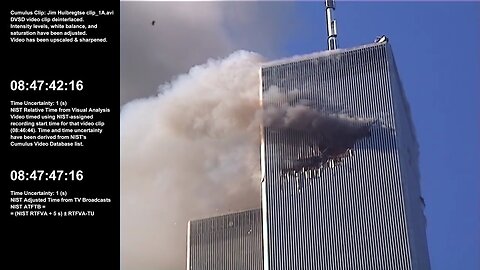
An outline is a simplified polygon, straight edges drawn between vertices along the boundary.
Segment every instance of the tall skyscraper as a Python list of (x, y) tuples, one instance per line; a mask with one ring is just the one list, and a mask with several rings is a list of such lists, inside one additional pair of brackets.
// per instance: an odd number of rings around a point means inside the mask
[(187, 270), (259, 270), (263, 269), (262, 250), (262, 220), (261, 209), (250, 210), (226, 215), (191, 221), (188, 224), (187, 249)]
[(261, 151), (262, 171), (263, 247), (264, 270), (291, 269), (430, 269), (426, 235), (426, 222), (423, 212), (424, 205), (419, 185), (418, 148), (409, 108), (399, 77), (390, 45), (385, 41), (346, 50), (334, 50), (268, 63), (261, 68), (261, 101), (268, 118), (263, 128)]

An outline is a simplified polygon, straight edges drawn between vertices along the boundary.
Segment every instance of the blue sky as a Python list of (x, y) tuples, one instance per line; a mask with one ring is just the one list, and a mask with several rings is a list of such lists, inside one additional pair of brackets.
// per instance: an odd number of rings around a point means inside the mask
[[(480, 269), (480, 199), (480, 160), (478, 156), (480, 148), (479, 116), (480, 84), (480, 34), (479, 30), (480, 18), (480, 2), (338, 2), (335, 14), (337, 21), (340, 47), (346, 48), (372, 42), (377, 35), (386, 34), (390, 39), (402, 81), (411, 106), (420, 146), (420, 163), (422, 188), (426, 204), (426, 213), (428, 221), (427, 232), (432, 269)], [(292, 31), (281, 47), (281, 56), (307, 53), (326, 49), (324, 14), (323, 3), (300, 2), (295, 4), (295, 16), (303, 31)]]

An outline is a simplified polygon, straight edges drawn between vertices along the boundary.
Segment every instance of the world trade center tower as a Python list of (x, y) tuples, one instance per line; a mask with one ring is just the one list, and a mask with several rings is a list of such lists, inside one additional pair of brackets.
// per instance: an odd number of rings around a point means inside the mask
[(426, 220), (423, 213), (424, 205), (419, 183), (418, 148), (408, 103), (401, 84), (390, 44), (384, 39), (375, 43), (351, 49), (336, 49), (336, 44), (328, 51), (266, 63), (261, 69), (261, 103), (266, 114), (262, 131), (261, 157), (262, 169), (263, 261), (266, 269), (430, 269), (426, 235)]

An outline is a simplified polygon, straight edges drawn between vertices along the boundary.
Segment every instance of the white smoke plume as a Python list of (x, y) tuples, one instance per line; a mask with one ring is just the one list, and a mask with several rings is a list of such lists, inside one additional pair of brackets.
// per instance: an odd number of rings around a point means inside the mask
[(258, 117), (259, 101), (259, 64), (262, 59), (259, 55), (239, 50), (223, 60), (211, 60), (204, 65), (193, 67), (188, 74), (180, 76), (170, 84), (163, 85), (158, 96), (131, 102), (123, 107), (121, 115), (121, 243), (122, 269), (154, 269), (167, 270), (184, 269), (186, 265), (186, 226), (188, 220), (253, 208), (260, 206), (259, 145), (260, 138)]

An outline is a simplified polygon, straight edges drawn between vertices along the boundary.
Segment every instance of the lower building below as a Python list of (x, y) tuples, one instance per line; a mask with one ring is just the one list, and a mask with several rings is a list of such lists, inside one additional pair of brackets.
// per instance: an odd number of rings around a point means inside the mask
[(187, 248), (187, 269), (192, 270), (247, 270), (259, 270), (263, 269), (262, 233), (262, 214), (261, 209), (254, 209), (246, 211), (214, 217), (203, 219), (189, 221), (188, 225)]

